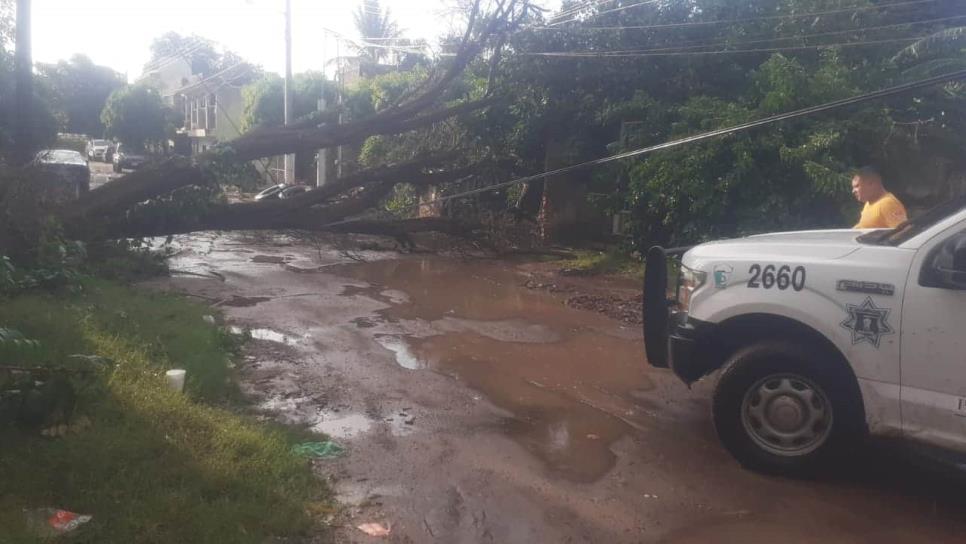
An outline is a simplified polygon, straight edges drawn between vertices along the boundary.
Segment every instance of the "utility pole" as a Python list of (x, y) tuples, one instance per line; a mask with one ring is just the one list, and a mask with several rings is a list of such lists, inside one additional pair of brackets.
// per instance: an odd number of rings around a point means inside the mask
[[(290, 125), (292, 121), (292, 111), (294, 106), (292, 94), (293, 90), (292, 85), (292, 55), (291, 0), (286, 0), (285, 21), (285, 51), (286, 59), (284, 87), (284, 125)], [(286, 184), (290, 185), (294, 183), (295, 171), (295, 154), (286, 154), (284, 161), (284, 180)]]
[(32, 65), (31, 40), (31, 0), (17, 0), (16, 22), (15, 65), (16, 95), (15, 99), (17, 114), (16, 143), (15, 147), (16, 153), (15, 162), (25, 164), (30, 161), (34, 143), (32, 138), (34, 131), (32, 126), (33, 96)]
[[(316, 186), (321, 187), (325, 185), (327, 181), (328, 152), (326, 148), (319, 149), (317, 161), (317, 173)], [(324, 80), (324, 71), (323, 74), (322, 96), (318, 100), (318, 112), (324, 112), (326, 108), (326, 102), (324, 96), (325, 89)]]
[[(325, 94), (327, 77), (326, 74), (326, 46), (328, 38), (328, 34), (327, 30), (323, 29), (322, 52), (322, 82), (320, 86), (320, 93), (318, 103), (318, 110), (320, 114), (324, 112), (326, 108)], [(323, 148), (318, 151), (317, 158), (317, 168), (316, 187), (321, 187), (325, 185), (327, 181), (328, 152)]]

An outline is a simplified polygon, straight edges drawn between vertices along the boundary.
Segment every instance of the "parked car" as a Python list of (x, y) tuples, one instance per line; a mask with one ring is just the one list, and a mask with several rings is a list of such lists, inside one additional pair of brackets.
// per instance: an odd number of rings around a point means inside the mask
[(277, 199), (279, 198), (281, 193), (287, 186), (284, 184), (276, 184), (278, 185), (273, 185), (267, 188), (255, 195), (254, 200), (257, 201)]
[(279, 199), (289, 199), (306, 192), (312, 189), (306, 185), (292, 185), (284, 188), (279, 194)]
[(60, 149), (50, 149), (37, 153), (34, 162), (42, 171), (51, 173), (58, 179), (64, 182), (71, 196), (76, 198), (89, 191), (91, 175), (88, 163), (80, 152), (72, 150)]
[(138, 169), (149, 161), (149, 157), (145, 152), (134, 149), (133, 150), (128, 146), (124, 144), (118, 143), (114, 151), (112, 162), (114, 172), (120, 173), (125, 169)]
[[(679, 262), (664, 267), (665, 256), (681, 252), (654, 247), (648, 252), (644, 291), (644, 333), (648, 362), (655, 367), (669, 367), (686, 385), (721, 369), (712, 403), (712, 416), (720, 441), (746, 467), (772, 473), (805, 474), (846, 452), (866, 435), (901, 438), (935, 459), (962, 463), (966, 456), (966, 365), (964, 359), (966, 312), (966, 197), (957, 198), (893, 229), (812, 231), (768, 234), (701, 244), (684, 252)], [(668, 269), (677, 271), (676, 294), (666, 301)]]
[(89, 140), (86, 149), (87, 157), (89, 161), (94, 161), (109, 162), (111, 154), (110, 150), (112, 146), (110, 141), (99, 139)]

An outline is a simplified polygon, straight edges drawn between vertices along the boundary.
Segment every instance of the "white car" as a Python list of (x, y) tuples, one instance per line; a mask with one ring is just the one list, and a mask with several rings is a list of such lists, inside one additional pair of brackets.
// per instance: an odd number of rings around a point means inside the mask
[(96, 139), (94, 140), (90, 140), (87, 145), (87, 156), (88, 160), (93, 161), (109, 162), (108, 155), (109, 157), (111, 146), (111, 142), (107, 140)]
[[(912, 440), (954, 458), (966, 453), (966, 197), (960, 197), (891, 230), (831, 230), (769, 234), (697, 245), (683, 253), (679, 264), (661, 265), (671, 251), (656, 247), (649, 252), (645, 279), (644, 330), (648, 361), (655, 367), (670, 367), (687, 385), (721, 368), (712, 403), (715, 428), (724, 446), (746, 467), (770, 473), (808, 474), (846, 451), (866, 434)], [(678, 275), (675, 297), (667, 298), (668, 270)]]

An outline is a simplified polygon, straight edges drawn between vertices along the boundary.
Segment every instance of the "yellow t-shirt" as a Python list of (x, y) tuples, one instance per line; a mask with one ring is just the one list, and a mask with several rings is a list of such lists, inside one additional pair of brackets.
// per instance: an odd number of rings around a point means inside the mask
[(878, 200), (872, 203), (866, 203), (862, 211), (859, 223), (855, 225), (855, 229), (874, 228), (893, 228), (907, 220), (907, 213), (903, 204), (891, 193), (887, 193)]

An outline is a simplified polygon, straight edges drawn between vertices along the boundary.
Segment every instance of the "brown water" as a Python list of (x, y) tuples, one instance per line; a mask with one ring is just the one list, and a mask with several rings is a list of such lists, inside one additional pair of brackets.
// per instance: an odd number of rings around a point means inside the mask
[[(437, 260), (398, 260), (344, 266), (330, 271), (366, 282), (370, 287), (347, 286), (345, 296), (362, 295), (392, 304), (378, 316), (393, 323), (421, 320), (433, 323), (433, 333), (380, 338), (380, 343), (395, 353), (400, 366), (416, 371), (427, 369), (454, 376), (512, 414), (503, 424), (506, 433), (540, 458), (555, 472), (574, 481), (593, 481), (607, 472), (616, 461), (610, 446), (632, 427), (647, 424), (631, 395), (651, 387), (643, 357), (643, 346), (635, 331), (591, 312), (561, 311), (561, 301), (545, 295), (533, 293), (521, 286), (525, 278), (495, 264), (474, 265)], [(392, 296), (393, 291), (401, 291), (406, 297)]]

